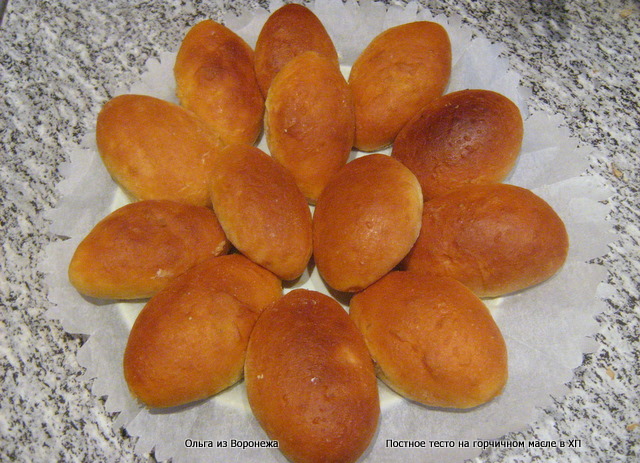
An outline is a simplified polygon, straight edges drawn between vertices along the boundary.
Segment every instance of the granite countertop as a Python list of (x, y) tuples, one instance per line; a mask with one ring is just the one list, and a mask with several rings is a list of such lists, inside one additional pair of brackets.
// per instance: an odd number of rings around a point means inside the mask
[[(51, 232), (44, 214), (59, 202), (60, 165), (68, 159), (68, 151), (93, 129), (98, 108), (120, 87), (134, 83), (145, 70), (145, 62), (162, 51), (177, 49), (182, 33), (201, 18), (221, 19), (224, 10), (243, 11), (262, 4), (254, 0), (206, 2), (163, 1), (134, 3), (125, 1), (33, 2), (10, 0), (0, 30), (0, 184), (2, 240), (0, 251), (0, 347), (2, 354), (0, 409), (0, 461), (155, 461), (154, 454), (136, 454), (135, 439), (113, 424), (115, 416), (105, 411), (104, 398), (95, 396), (75, 356), (87, 337), (67, 333), (60, 324), (46, 316), (50, 303), (39, 264), (48, 243), (63, 238)], [(564, 115), (570, 134), (592, 151), (589, 172), (602, 178), (612, 190), (610, 224), (617, 235), (605, 255), (593, 262), (606, 268), (609, 287), (593, 337), (598, 347), (584, 358), (567, 387), (565, 395), (554, 397), (551, 405), (539, 409), (534, 420), (524, 429), (513, 433), (526, 440), (580, 442), (575, 448), (507, 448), (486, 450), (475, 460), (486, 462), (530, 462), (534, 461), (587, 462), (640, 461), (640, 308), (640, 230), (640, 118), (638, 107), (640, 72), (640, 4), (635, 0), (590, 1), (536, 0), (527, 2), (440, 1), (420, 2), (434, 12), (455, 15), (490, 40), (505, 45), (511, 67), (522, 76), (521, 85), (532, 92), (531, 108)]]

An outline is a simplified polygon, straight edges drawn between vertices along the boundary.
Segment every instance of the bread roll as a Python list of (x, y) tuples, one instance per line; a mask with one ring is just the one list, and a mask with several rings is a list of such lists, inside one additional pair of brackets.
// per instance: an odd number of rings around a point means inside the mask
[(257, 148), (247, 145), (228, 145), (215, 157), (216, 167), (210, 179), (210, 191), (213, 206), (224, 231), (233, 245), (250, 259), (270, 270), (284, 280), (291, 280), (300, 276), (306, 268), (312, 254), (312, 222), (310, 210), (292, 175), (274, 159)]
[(314, 51), (325, 57), (338, 68), (338, 56), (334, 45), (324, 26), (314, 13), (305, 6), (293, 3), (284, 5), (270, 15), (261, 30), (255, 46), (255, 66), (258, 82), (265, 98), (274, 77), (287, 62), (296, 56), (307, 51)]
[(407, 254), (416, 240), (420, 230), (423, 201), (419, 183), (413, 174), (399, 162), (384, 154), (371, 154), (351, 161), (334, 176), (325, 188), (317, 201), (313, 222), (314, 226), (313, 235), (314, 257), (318, 271), (328, 285), (337, 291), (354, 292), (362, 290), (395, 267)]
[(245, 365), (245, 379), (249, 403), (256, 418), (269, 437), (278, 441), (280, 449), (287, 458), (296, 463), (333, 462), (347, 463), (356, 461), (367, 448), (376, 432), (380, 411), (377, 383), (372, 362), (362, 337), (344, 309), (334, 300), (318, 292), (299, 289), (292, 291), (264, 311), (255, 326), (250, 338)]
[(281, 297), (281, 283), (274, 275), (239, 254), (209, 258), (178, 277), (148, 302), (137, 317), (130, 333), (124, 356), (124, 375), (132, 394), (150, 408), (162, 408), (178, 406), (209, 397), (230, 386), (241, 378), (249, 335), (255, 322), (263, 308)]
[(449, 276), (459, 280), (480, 297), (495, 297), (523, 289), (539, 283), (554, 275), (564, 263), (568, 250), (568, 236), (562, 220), (545, 201), (527, 189), (507, 184), (471, 185), (427, 201), (424, 206), (421, 233), (414, 247), (403, 263), (405, 267), (411, 270)]
[(469, 183), (478, 184), (496, 183), (502, 181), (512, 169), (519, 155), (523, 137), (523, 121), (518, 107), (506, 97), (498, 93), (486, 90), (464, 90), (448, 94), (431, 102), (417, 113), (400, 131), (394, 142), (392, 156), (399, 160), (413, 171), (419, 179), (425, 200), (448, 192)]
[(351, 93), (348, 85), (338, 68), (325, 58), (314, 52), (306, 52), (290, 60), (278, 74), (271, 85), (266, 102), (265, 129), (267, 140), (271, 155), (292, 173), (298, 186), (309, 202), (313, 204), (328, 181), (347, 161), (354, 142), (355, 118)]
[(88, 296), (103, 299), (136, 299), (150, 297), (166, 286), (175, 277), (205, 259), (227, 253), (230, 245), (214, 213), (208, 208), (163, 200), (148, 200), (132, 203), (115, 210), (97, 224), (77, 247), (70, 263), (68, 272), (70, 281), (79, 292)]
[(121, 186), (135, 199), (165, 199), (203, 206), (210, 205), (207, 187), (210, 156), (222, 146), (220, 138), (192, 113), (177, 105), (153, 97), (141, 95), (121, 95), (107, 102), (98, 115), (96, 131), (98, 150), (107, 169), (116, 182)]
[(425, 21), (417, 21), (390, 28), (375, 37), (353, 64), (349, 78), (354, 98), (356, 114), (356, 133), (355, 146), (362, 151), (373, 151), (378, 150), (392, 143), (397, 134), (407, 121), (423, 106), (443, 93), (448, 83), (451, 71), (451, 47), (448, 35), (444, 28), (436, 23)]
[(467, 409), (486, 403), (501, 392), (507, 380), (508, 372), (506, 347), (499, 329), (485, 305), (462, 284), (448, 277), (434, 277), (422, 274), (393, 271), (351, 299), (350, 315), (363, 334), (369, 350), (376, 364), (379, 377), (394, 390), (405, 397), (430, 406)]
[(174, 73), (177, 86), (176, 93), (182, 105), (197, 114), (207, 124), (218, 133), (226, 144), (241, 143), (253, 144), (257, 139), (262, 129), (262, 120), (264, 108), (264, 100), (256, 79), (254, 67), (254, 53), (250, 46), (239, 36), (223, 25), (210, 20), (205, 20), (192, 27), (184, 37), (176, 58)]

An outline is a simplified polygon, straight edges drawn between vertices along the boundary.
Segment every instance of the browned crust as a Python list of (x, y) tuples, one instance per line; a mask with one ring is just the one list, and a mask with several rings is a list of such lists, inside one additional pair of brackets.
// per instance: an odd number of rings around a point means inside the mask
[(251, 334), (245, 365), (245, 378), (249, 402), (254, 414), (269, 437), (278, 440), (281, 451), (294, 462), (354, 462), (366, 450), (376, 431), (380, 413), (378, 391), (372, 362), (363, 339), (346, 312), (335, 300), (315, 291), (296, 290), (289, 293), (262, 313)]
[(281, 294), (280, 281), (272, 274), (240, 255), (229, 255), (208, 259), (177, 278), (148, 302), (138, 316), (130, 333), (124, 356), (124, 375), (132, 394), (150, 408), (174, 407), (209, 397), (230, 386), (241, 378), (249, 335), (260, 312), (268, 304), (278, 299)]
[(436, 277), (408, 272), (392, 272), (351, 299), (350, 315), (364, 335), (367, 345), (378, 368), (380, 378), (392, 388), (405, 397), (430, 406), (453, 408), (471, 408), (490, 401), (501, 392), (507, 380), (508, 372), (506, 346), (499, 329), (482, 301), (460, 283), (448, 277)]
[(314, 13), (303, 5), (295, 4), (288, 4), (283, 6), (270, 15), (260, 32), (255, 47), (255, 66), (257, 78), (262, 92), (265, 97), (273, 79), (283, 66), (294, 57), (307, 51), (314, 51), (328, 59), (338, 69), (338, 56), (334, 45), (324, 26)]
[(263, 266), (285, 280), (291, 280), (300, 276), (309, 262), (312, 251), (312, 218), (307, 202), (298, 188), (292, 175), (274, 159), (257, 148), (246, 145), (229, 145), (223, 149), (216, 158), (216, 166), (210, 180), (210, 192), (214, 210), (228, 238), (237, 249), (258, 264)]
[(145, 95), (122, 95), (112, 99), (104, 105), (97, 118), (96, 137), (98, 150), (107, 169), (117, 183), (136, 199), (165, 199), (203, 206), (210, 205), (207, 187), (208, 171), (210, 167), (210, 158), (222, 145), (220, 138), (192, 113), (175, 104)]
[(549, 204), (529, 190), (516, 186), (504, 184), (467, 186), (426, 202), (424, 208), (421, 233), (414, 247), (403, 263), (407, 269), (450, 276), (460, 281), (481, 297), (494, 297), (520, 290), (540, 283), (555, 274), (562, 266), (567, 256), (569, 244), (567, 232), (561, 219)]
[(389, 28), (373, 39), (354, 63), (349, 78), (354, 98), (356, 113), (356, 133), (355, 146), (362, 151), (374, 151), (379, 150), (392, 143), (396, 135), (407, 121), (421, 108), (430, 101), (442, 95), (448, 83), (451, 71), (451, 47), (446, 29), (436, 23), (425, 21), (418, 21)]
[(204, 20), (191, 28), (184, 38), (177, 55), (174, 70), (177, 87), (176, 93), (182, 105), (197, 114), (207, 124), (220, 135), (225, 143), (242, 143), (253, 144), (257, 139), (262, 129), (262, 120), (264, 108), (264, 100), (256, 79), (254, 67), (254, 53), (250, 46), (239, 36), (223, 25), (211, 20)]
[(84, 295), (102, 299), (136, 299), (150, 297), (166, 286), (174, 278), (198, 263), (210, 257), (227, 253), (230, 245), (214, 213), (208, 208), (163, 200), (145, 200), (124, 206), (111, 213), (97, 224), (77, 247), (69, 265), (69, 280)]
[(392, 155), (412, 170), (420, 181), (425, 199), (441, 195), (466, 184), (483, 184), (500, 182), (507, 176), (514, 166), (520, 152), (523, 136), (523, 121), (518, 107), (506, 97), (496, 92), (474, 89), (454, 92), (437, 99), (426, 106), (404, 126), (395, 139)]
[(351, 161), (336, 174), (325, 188), (317, 202), (314, 214), (314, 260), (321, 275), (329, 286), (339, 291), (355, 292), (363, 289), (394, 268), (408, 253), (418, 236), (421, 224), (422, 196), (418, 181), (412, 173), (399, 162), (388, 156), (380, 154), (372, 154)]
[(305, 52), (291, 60), (278, 74), (271, 85), (266, 102), (265, 126), (268, 145), (272, 156), (292, 173), (300, 189), (310, 203), (315, 203), (322, 190), (331, 177), (347, 162), (354, 141), (355, 117), (350, 88), (337, 67), (325, 58), (314, 52)]

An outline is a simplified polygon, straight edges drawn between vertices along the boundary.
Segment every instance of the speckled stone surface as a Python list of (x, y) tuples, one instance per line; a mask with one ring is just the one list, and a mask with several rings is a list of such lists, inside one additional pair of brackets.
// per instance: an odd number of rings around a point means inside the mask
[[(155, 461), (154, 455), (137, 455), (134, 450), (135, 440), (112, 424), (114, 417), (105, 412), (102, 398), (93, 396), (74, 355), (86, 339), (65, 332), (62, 327), (45, 316), (49, 303), (38, 265), (47, 243), (63, 238), (50, 233), (43, 213), (58, 202), (59, 165), (67, 159), (67, 154), (94, 125), (96, 113), (117, 87), (135, 82), (149, 59), (160, 51), (176, 49), (183, 31), (202, 18), (220, 19), (227, 10), (245, 11), (259, 2), (144, 2), (137, 6), (121, 0), (60, 2), (10, 0), (0, 30), (0, 223), (2, 228), (0, 252), (0, 345), (1, 357), (0, 432), (0, 461)], [(638, 107), (640, 72), (640, 3), (631, 0), (587, 1), (536, 0), (527, 2), (444, 1), (423, 1), (434, 13), (455, 14), (483, 35), (507, 47), (510, 65), (522, 76), (522, 86), (532, 91), (531, 108), (564, 115), (572, 135), (595, 152), (589, 169), (604, 178), (613, 190), (611, 224), (619, 236), (596, 264), (606, 266), (611, 291), (605, 295), (606, 309), (598, 316), (597, 349), (577, 368), (564, 396), (555, 397), (552, 405), (540, 410), (535, 421), (511, 438), (545, 441), (579, 439), (579, 448), (490, 449), (477, 458), (477, 462), (587, 462), (640, 461), (640, 283), (640, 117)]]

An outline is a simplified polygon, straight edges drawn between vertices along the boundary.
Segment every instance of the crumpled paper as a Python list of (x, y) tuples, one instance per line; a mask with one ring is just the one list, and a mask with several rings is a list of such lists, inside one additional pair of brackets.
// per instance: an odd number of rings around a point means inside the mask
[[(452, 38), (453, 70), (448, 92), (468, 88), (496, 90), (514, 100), (525, 118), (525, 137), (519, 162), (506, 182), (529, 188), (552, 205), (566, 223), (570, 238), (570, 251), (566, 264), (556, 276), (540, 285), (508, 296), (486, 301), (505, 337), (509, 354), (509, 381), (502, 395), (490, 403), (468, 411), (437, 410), (405, 400), (380, 383), (382, 413), (378, 433), (361, 462), (434, 461), (460, 461), (478, 455), (486, 443), (523, 428), (534, 419), (536, 409), (550, 403), (552, 396), (561, 396), (583, 356), (597, 347), (590, 336), (597, 331), (594, 315), (604, 308), (599, 294), (606, 290), (604, 268), (588, 262), (604, 254), (613, 238), (607, 221), (609, 192), (599, 178), (586, 174), (590, 152), (572, 140), (561, 116), (529, 112), (527, 101), (531, 96), (519, 86), (519, 75), (510, 69), (504, 50), (463, 25), (458, 18), (434, 17), (413, 2), (401, 7), (368, 2), (318, 0), (310, 7), (322, 21), (337, 46), (344, 73), (371, 39), (388, 27), (416, 20), (430, 20), (442, 24)], [(213, 398), (175, 409), (159, 411), (142, 408), (129, 394), (122, 372), (122, 358), (130, 327), (145, 302), (121, 303), (93, 300), (79, 295), (67, 280), (67, 265), (77, 245), (100, 219), (128, 200), (103, 167), (95, 146), (95, 134), (90, 132), (61, 168), (64, 179), (58, 186), (61, 199), (56, 208), (48, 212), (52, 232), (64, 238), (51, 245), (42, 264), (52, 305), (47, 314), (71, 333), (89, 336), (78, 354), (78, 361), (86, 369), (84, 376), (97, 396), (106, 396), (106, 410), (119, 413), (116, 424), (139, 438), (136, 448), (141, 454), (154, 449), (157, 460), (172, 458), (174, 462), (286, 462), (278, 450), (258, 447), (269, 440), (251, 414), (242, 382)], [(172, 70), (175, 52), (162, 52), (159, 60), (151, 60), (141, 80), (130, 88), (122, 88), (119, 93), (143, 93), (176, 102)], [(229, 15), (222, 21), (253, 46), (264, 20), (283, 3), (273, 1), (269, 10), (259, 9), (238, 17)], [(329, 292), (314, 270), (285, 290), (300, 287)], [(398, 447), (400, 441), (412, 443), (410, 447)], [(267, 151), (264, 139), (259, 146)]]

